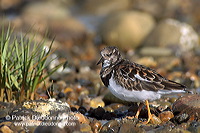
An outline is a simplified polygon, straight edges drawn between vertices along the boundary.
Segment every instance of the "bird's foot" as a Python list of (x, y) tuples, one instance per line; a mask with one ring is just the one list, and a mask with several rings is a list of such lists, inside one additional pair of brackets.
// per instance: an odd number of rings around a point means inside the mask
[(150, 123), (155, 124), (154, 117), (153, 119), (154, 115), (153, 117), (154, 114), (152, 114), (148, 117), (147, 121), (142, 122), (142, 124), (144, 124), (145, 125)]

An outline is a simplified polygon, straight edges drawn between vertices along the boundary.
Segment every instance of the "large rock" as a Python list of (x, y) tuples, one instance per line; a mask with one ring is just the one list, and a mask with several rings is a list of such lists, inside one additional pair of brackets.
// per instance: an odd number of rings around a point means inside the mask
[(154, 27), (155, 23), (154, 20), (149, 14), (141, 12), (135, 11), (126, 11), (128, 12), (123, 12), (112, 15), (107, 18), (104, 22), (100, 28), (100, 34), (104, 42), (109, 45), (115, 45), (124, 50), (126, 50), (130, 48), (135, 48), (139, 46), (144, 39), (150, 32)]
[[(34, 2), (26, 5), (23, 10), (22, 13), (23, 17), (27, 17), (31, 20), (34, 20), (35, 17), (47, 19), (47, 18), (51, 20), (52, 19), (56, 19), (65, 17), (70, 15), (70, 13), (68, 9), (63, 5), (59, 4), (61, 3), (54, 2), (42, 1), (41, 2), (37, 1), (39, 2)], [(36, 19), (35, 21), (37, 22)]]
[(137, 9), (141, 11), (147, 12), (149, 13), (157, 19), (155, 20), (159, 20), (163, 18), (175, 18), (178, 20), (180, 20), (192, 25), (194, 27), (198, 29), (200, 21), (200, 14), (199, 9), (200, 1), (198, 0), (187, 0), (183, 2), (182, 0), (134, 0), (132, 7), (133, 9)]
[(199, 40), (198, 35), (191, 26), (185, 23), (183, 23), (173, 19), (168, 19), (161, 21), (152, 32), (148, 37), (144, 43), (144, 45), (150, 47), (148, 46), (162, 47), (169, 48), (179, 54), (183, 52), (189, 51), (193, 49), (197, 46), (198, 46)]
[[(70, 108), (68, 103), (59, 101), (54, 100), (56, 99), (51, 99), (47, 100), (39, 99), (41, 100), (37, 100), (27, 101), (19, 105), (14, 107), (8, 115), (4, 117), (4, 122), (11, 122), (10, 130), (12, 130), (14, 132), (26, 131), (39, 133), (42, 132), (57, 132), (64, 131), (68, 132), (73, 131), (79, 131), (80, 128), (78, 119), (74, 114), (70, 112)], [(9, 130), (6, 126), (2, 129), (9, 131)]]
[(80, 21), (73, 17), (68, 17), (60, 19), (50, 21), (49, 24), (49, 31), (50, 31), (52, 36), (56, 36), (56, 40), (58, 40), (60, 42), (67, 44), (72, 42), (76, 42), (74, 43), (78, 44), (83, 41), (83, 43), (85, 39), (86, 40), (87, 31), (85, 27)]
[(175, 102), (174, 103), (172, 107), (173, 112), (177, 114), (184, 114), (184, 113), (189, 115), (190, 117), (194, 117), (194, 119), (200, 119), (200, 95), (198, 94), (191, 94), (189, 95), (188, 95), (181, 97)]
[(66, 9), (66, 7), (62, 6), (55, 2), (51, 2), (43, 1), (41, 2), (34, 2), (30, 4), (28, 4), (23, 8), (21, 17), (23, 21), (25, 27), (26, 25), (28, 30), (29, 28), (30, 30), (30, 26), (31, 27), (37, 31), (47, 32), (48, 26), (49, 21), (55, 20), (59, 20), (67, 17), (71, 15), (70, 14), (69, 10)]
[[(22, 23), (23, 23), (22, 27), (25, 28), (30, 29), (31, 26), (32, 30), (45, 34), (47, 30), (51, 38), (56, 37), (56, 40), (60, 42), (64, 45), (70, 46), (74, 44), (78, 44), (83, 41), (86, 40), (87, 29), (86, 29), (84, 24), (82, 24), (79, 20), (72, 16), (71, 15), (69, 10), (65, 5), (61, 5), (58, 1), (58, 4), (55, 0), (54, 2), (43, 1), (41, 2), (34, 2), (33, 4), (29, 4), (25, 6), (25, 7), (22, 11)], [(61, 46), (63, 50), (63, 47)]]

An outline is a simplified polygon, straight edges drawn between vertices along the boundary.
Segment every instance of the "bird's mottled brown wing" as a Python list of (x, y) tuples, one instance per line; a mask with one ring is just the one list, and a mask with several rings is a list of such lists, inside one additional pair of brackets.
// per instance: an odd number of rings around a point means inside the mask
[(152, 91), (165, 90), (163, 91), (172, 90), (183, 90), (186, 88), (185, 86), (180, 84), (173, 81), (168, 80), (163, 77), (154, 70), (151, 69), (147, 67), (133, 63), (130, 62), (125, 60), (122, 64), (118, 65), (116, 70), (114, 74), (117, 76), (114, 76), (118, 82), (118, 84), (119, 84), (129, 90), (139, 90), (137, 91), (146, 90)]

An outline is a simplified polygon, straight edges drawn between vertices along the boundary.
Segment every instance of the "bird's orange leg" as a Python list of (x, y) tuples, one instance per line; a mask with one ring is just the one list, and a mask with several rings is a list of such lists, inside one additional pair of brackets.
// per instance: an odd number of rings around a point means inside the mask
[(147, 108), (148, 114), (148, 120), (142, 124), (147, 124), (151, 121), (149, 120), (152, 120), (152, 115), (150, 111), (149, 104), (148, 100), (145, 100), (145, 104)]
[(143, 104), (144, 103), (140, 103), (136, 114), (135, 117), (136, 118), (138, 119), (138, 117), (142, 108)]

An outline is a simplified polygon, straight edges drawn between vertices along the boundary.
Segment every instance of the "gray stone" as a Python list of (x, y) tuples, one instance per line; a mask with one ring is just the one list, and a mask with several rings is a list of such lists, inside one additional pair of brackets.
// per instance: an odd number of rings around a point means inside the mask
[(182, 53), (183, 52), (191, 51), (193, 49), (198, 46), (199, 40), (198, 35), (191, 26), (185, 23), (183, 23), (173, 19), (168, 19), (161, 21), (147, 38), (144, 43), (145, 46), (154, 46), (171, 48), (173, 50), (178, 54)]
[(141, 48), (139, 52), (141, 55), (148, 56), (170, 56), (172, 54), (172, 50), (168, 48), (154, 47), (145, 47)]

